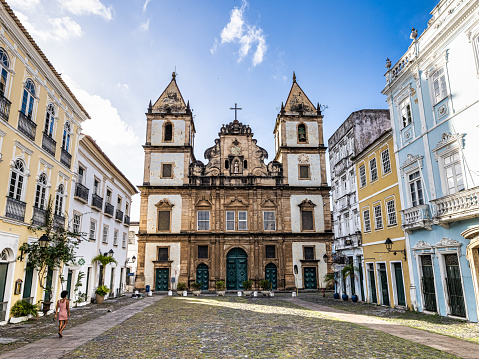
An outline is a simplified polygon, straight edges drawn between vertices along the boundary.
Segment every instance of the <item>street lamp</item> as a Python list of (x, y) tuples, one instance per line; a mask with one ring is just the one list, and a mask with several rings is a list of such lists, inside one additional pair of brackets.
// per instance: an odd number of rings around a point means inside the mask
[(324, 262), (327, 263), (328, 257), (328, 255), (326, 254), (324, 254), (323, 257)]
[(50, 239), (47, 234), (43, 234), (39, 239), (38, 241), (41, 248), (45, 248), (48, 247), (49, 241), (50, 243)]
[(406, 251), (405, 249), (399, 250), (392, 250), (393, 243), (391, 239), (389, 238), (387, 238), (384, 244), (385, 244), (386, 248), (388, 252), (393, 252), (395, 256), (398, 253), (396, 252), (402, 253), (404, 256), (404, 260), (406, 260)]
[(133, 264), (136, 260), (136, 256), (133, 256), (132, 258), (132, 262)]
[(113, 257), (114, 252), (111, 248), (110, 251), (108, 253), (109, 256), (112, 257)]

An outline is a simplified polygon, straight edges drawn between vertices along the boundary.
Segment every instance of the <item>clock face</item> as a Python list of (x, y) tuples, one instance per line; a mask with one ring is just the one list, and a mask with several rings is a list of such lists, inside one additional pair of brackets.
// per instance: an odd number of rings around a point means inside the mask
[(237, 146), (233, 146), (230, 151), (232, 155), (236, 156), (241, 155), (241, 147)]

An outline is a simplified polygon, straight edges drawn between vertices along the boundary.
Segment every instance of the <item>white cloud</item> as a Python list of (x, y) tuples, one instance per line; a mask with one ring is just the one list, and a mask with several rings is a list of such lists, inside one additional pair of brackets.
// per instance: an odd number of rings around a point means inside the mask
[(27, 11), (33, 11), (40, 2), (40, 0), (8, 0), (8, 4), (13, 8), (16, 8)]
[[(238, 61), (242, 61), (248, 54), (253, 46), (256, 44), (256, 49), (254, 52), (252, 60), (253, 66), (256, 66), (261, 63), (267, 50), (266, 39), (262, 29), (252, 25), (247, 24), (244, 19), (244, 13), (248, 3), (244, 0), (241, 8), (235, 7), (230, 14), (230, 21), (222, 30), (220, 35), (221, 39), (221, 44), (228, 43), (237, 43), (240, 45)], [(215, 42), (210, 50), (211, 54), (215, 53), (218, 43), (216, 38)]]
[[(62, 76), (80, 102), (91, 116), (91, 120), (85, 121), (82, 125), (84, 133), (91, 135), (106, 152), (111, 152), (123, 146), (132, 146), (138, 144), (138, 137), (135, 135), (132, 127), (122, 120), (118, 112), (117, 108), (113, 107), (110, 100), (101, 97), (97, 95), (92, 95), (77, 86), (73, 80), (68, 75), (64, 74)], [(128, 84), (118, 85), (123, 86)]]
[(143, 13), (145, 13), (147, 9), (147, 7), (149, 3), (151, 0), (146, 0), (143, 6)]
[(106, 20), (112, 20), (112, 6), (107, 7), (99, 0), (57, 0), (61, 7), (66, 10), (76, 15), (91, 15), (89, 14), (97, 15), (102, 17)]
[(140, 30), (143, 31), (148, 31), (149, 27), (150, 19), (148, 18), (146, 22), (140, 25)]
[(29, 21), (27, 16), (22, 13), (17, 11), (16, 14), (20, 21), (25, 27), (33, 37), (37, 37), (42, 39), (44, 41), (53, 40), (57, 41), (66, 40), (77, 37), (81, 37), (83, 33), (79, 24), (69, 17), (55, 18), (47, 18), (47, 23), (52, 26), (47, 29), (40, 29), (36, 27)]
[(117, 83), (116, 87), (117, 85), (117, 89), (118, 88), (122, 90), (128, 90), (129, 88), (129, 84), (125, 84)]

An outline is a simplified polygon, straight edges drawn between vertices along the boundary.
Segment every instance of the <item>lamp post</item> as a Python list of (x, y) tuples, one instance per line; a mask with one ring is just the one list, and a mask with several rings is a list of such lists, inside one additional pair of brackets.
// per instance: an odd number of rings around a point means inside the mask
[[(323, 259), (326, 264), (327, 264), (328, 259), (328, 255), (326, 253), (323, 255)], [(324, 298), (325, 296), (325, 288), (322, 287), (321, 290), (322, 288), (322, 294)], [(326, 272), (328, 271), (327, 269)]]
[(295, 282), (296, 292), (296, 296), (298, 296), (298, 288), (296, 284), (296, 277), (298, 273), (298, 266), (295, 264), (293, 268), (294, 270)]

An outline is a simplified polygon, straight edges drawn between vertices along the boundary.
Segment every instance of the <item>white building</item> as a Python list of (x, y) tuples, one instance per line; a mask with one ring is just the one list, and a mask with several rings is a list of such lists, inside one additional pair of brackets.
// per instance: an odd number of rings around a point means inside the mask
[[(67, 283), (66, 287), (73, 302), (88, 302), (95, 296), (94, 292), (100, 283), (103, 270), (105, 280), (103, 284), (110, 288), (109, 297), (121, 295), (125, 291), (126, 280), (127, 250), (130, 219), (131, 197), (138, 192), (135, 187), (111, 161), (91, 137), (86, 135), (81, 136), (78, 152), (78, 160), (76, 164), (77, 174), (73, 204), (70, 212), (71, 224), (73, 231), (84, 233), (84, 237), (77, 251), (77, 265), (66, 268), (64, 274)], [(104, 268), (92, 260), (96, 255), (110, 253), (118, 264), (109, 264)]]

